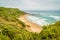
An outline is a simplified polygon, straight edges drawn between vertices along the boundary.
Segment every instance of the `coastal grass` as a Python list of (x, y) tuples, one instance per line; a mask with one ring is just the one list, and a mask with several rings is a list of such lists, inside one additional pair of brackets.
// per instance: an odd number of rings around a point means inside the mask
[(25, 13), (25, 12), (18, 10), (20, 9), (14, 8), (8, 8), (0, 7), (0, 40), (60, 40), (60, 21), (58, 21), (54, 24), (48, 25), (41, 27), (44, 29), (39, 33), (28, 32), (25, 28), (26, 27), (25, 23), (24, 23), (21, 21), (17, 19), (20, 15), (24, 15)]
[(10, 24), (8, 23), (11, 22), (18, 24), (22, 24), (20, 25), (24, 26), (24, 23), (23, 22), (18, 20), (17, 17), (21, 15), (24, 15), (24, 12), (20, 11), (18, 10), (20, 9), (14, 8), (8, 8), (0, 7), (0, 22), (4, 22), (2, 23), (6, 22), (6, 24)]

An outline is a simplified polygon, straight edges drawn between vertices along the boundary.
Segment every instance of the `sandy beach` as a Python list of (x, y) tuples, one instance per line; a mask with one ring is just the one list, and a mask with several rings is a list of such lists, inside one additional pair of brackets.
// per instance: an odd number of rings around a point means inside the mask
[(27, 15), (23, 15), (18, 18), (20, 20), (26, 24), (26, 27), (27, 31), (31, 32), (35, 32), (40, 33), (42, 31), (42, 27), (41, 26), (30, 21), (26, 19), (26, 16), (29, 16), (29, 14), (25, 14)]

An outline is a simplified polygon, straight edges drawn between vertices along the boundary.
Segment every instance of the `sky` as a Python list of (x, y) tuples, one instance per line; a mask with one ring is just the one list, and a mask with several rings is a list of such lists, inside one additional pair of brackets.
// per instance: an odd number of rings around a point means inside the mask
[(60, 10), (60, 0), (0, 0), (0, 7), (7, 7), (18, 8), (22, 10)]

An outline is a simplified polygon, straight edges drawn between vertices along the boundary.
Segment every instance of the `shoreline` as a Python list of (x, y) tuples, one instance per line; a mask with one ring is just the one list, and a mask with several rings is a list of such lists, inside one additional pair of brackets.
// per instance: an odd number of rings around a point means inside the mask
[(21, 17), (17, 18), (26, 24), (26, 27), (27, 31), (32, 32), (40, 33), (42, 31), (42, 27), (39, 25), (30, 21), (26, 19), (26, 16), (31, 16), (28, 14), (24, 14), (26, 15), (19, 16)]

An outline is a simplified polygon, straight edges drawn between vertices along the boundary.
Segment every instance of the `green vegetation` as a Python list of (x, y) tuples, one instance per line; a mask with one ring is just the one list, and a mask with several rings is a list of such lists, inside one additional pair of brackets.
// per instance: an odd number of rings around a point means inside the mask
[(37, 34), (37, 33), (28, 32), (25, 28), (26, 25), (24, 25), (26, 24), (22, 22), (17, 19), (17, 17), (21, 16), (19, 15), (24, 15), (24, 12), (23, 12), (16, 8), (8, 8), (0, 7), (0, 40), (60, 40), (60, 21), (58, 21), (54, 24), (48, 25), (47, 26), (43, 26), (43, 31), (42, 29), (41, 33)]
[(43, 27), (43, 30), (40, 35), (42, 35), (40, 37), (41, 39), (50, 40), (60, 40), (60, 21), (56, 22), (55, 24), (53, 24), (46, 26)]
[(10, 24), (17, 25), (22, 24), (20, 25), (25, 26), (24, 23), (18, 20), (17, 17), (21, 15), (24, 15), (24, 12), (20, 11), (18, 10), (20, 9), (14, 8), (8, 8), (0, 7), (0, 23)]

